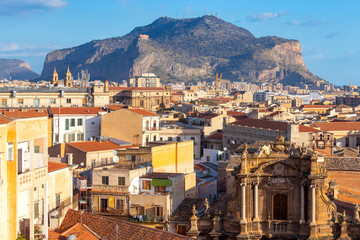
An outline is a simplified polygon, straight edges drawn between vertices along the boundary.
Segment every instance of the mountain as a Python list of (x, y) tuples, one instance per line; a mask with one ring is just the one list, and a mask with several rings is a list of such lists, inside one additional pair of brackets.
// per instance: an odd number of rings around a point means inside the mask
[(115, 81), (127, 79), (145, 72), (153, 72), (160, 76), (162, 82), (173, 81), (184, 81), (214, 79), (215, 73), (223, 73), (223, 79), (228, 79), (234, 81), (243, 80), (256, 83), (269, 82), (278, 82), (294, 85), (301, 83), (315, 83), (323, 80), (310, 72), (304, 62), (299, 41), (272, 36), (256, 38), (247, 30), (212, 16), (207, 15), (199, 18), (183, 19), (175, 19), (163, 17), (144, 27), (137, 27), (127, 35), (101, 40), (95, 40), (79, 46), (50, 52), (46, 57), (41, 77), (43, 79), (50, 79), (55, 66), (58, 73), (64, 76), (68, 65), (74, 75), (82, 69), (88, 69), (92, 79), (109, 79)]
[(35, 79), (39, 77), (39, 75), (31, 70), (31, 68), (29, 64), (21, 60), (17, 59), (0, 59), (0, 80), (3, 79), (10, 79), (10, 75), (12, 80), (31, 80)]

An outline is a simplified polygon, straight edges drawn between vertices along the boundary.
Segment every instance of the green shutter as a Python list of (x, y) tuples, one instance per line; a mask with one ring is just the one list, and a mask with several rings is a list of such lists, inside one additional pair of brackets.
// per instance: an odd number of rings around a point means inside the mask
[(65, 119), (65, 130), (69, 130), (69, 119)]
[(172, 180), (170, 179), (152, 179), (151, 184), (151, 186), (170, 186), (168, 187), (172, 186)]

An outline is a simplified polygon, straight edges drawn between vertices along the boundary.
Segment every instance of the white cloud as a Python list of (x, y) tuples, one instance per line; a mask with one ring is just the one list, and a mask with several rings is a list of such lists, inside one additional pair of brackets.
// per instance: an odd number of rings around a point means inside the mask
[(279, 12), (268, 12), (256, 14), (251, 15), (247, 17), (247, 20), (251, 22), (262, 22), (276, 18), (282, 16), (287, 15), (288, 13), (281, 11), (277, 11)]
[(325, 21), (311, 20), (300, 21), (296, 20), (293, 20), (286, 23), (289, 25), (298, 26), (307, 27), (311, 27), (320, 26), (330, 23)]
[(64, 0), (0, 0), (0, 15), (5, 15), (9, 16), (16, 15), (25, 15), (31, 12), (41, 12), (50, 10), (54, 10), (62, 8), (68, 5), (68, 2)]
[(20, 48), (19, 44), (15, 43), (11, 43), (5, 44), (0, 43), (0, 51), (12, 51), (19, 50)]

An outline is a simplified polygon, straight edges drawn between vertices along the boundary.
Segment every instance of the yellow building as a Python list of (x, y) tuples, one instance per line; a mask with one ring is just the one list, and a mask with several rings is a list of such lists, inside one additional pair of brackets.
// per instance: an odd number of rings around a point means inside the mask
[(16, 239), (17, 234), (25, 235), (28, 238), (34, 238), (35, 230), (38, 228), (41, 232), (47, 233), (47, 214), (43, 214), (47, 211), (47, 198), (43, 198), (47, 190), (47, 151), (48, 121), (48, 117), (41, 117), (17, 119), (13, 119), (0, 115), (0, 134), (1, 138), (0, 145), (1, 167), (0, 194), (1, 198), (0, 205), (0, 239), (7, 239), (11, 240)]
[(196, 175), (194, 169), (194, 154), (193, 156), (194, 148), (193, 141), (186, 141), (182, 142), (171, 143), (163, 145), (152, 147), (152, 160), (153, 172), (172, 173), (183, 173), (185, 181), (185, 197), (197, 197), (196, 180)]

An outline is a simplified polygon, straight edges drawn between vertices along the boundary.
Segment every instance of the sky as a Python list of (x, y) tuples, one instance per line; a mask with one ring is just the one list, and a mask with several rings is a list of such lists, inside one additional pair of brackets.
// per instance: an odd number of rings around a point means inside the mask
[(248, 30), (257, 37), (266, 36), (277, 36), (289, 39), (295, 39), (300, 41), (305, 63), (310, 71), (331, 83), (338, 85), (359, 84), (360, 76), (360, 23), (359, 0), (251, 0), (113, 0), (0, 0), (0, 58), (11, 59), (20, 59), (29, 63), (33, 70), (40, 74), (47, 53), (53, 50), (67, 48), (83, 44), (95, 39), (102, 39), (125, 35), (137, 26), (147, 25), (162, 16), (177, 18), (188, 18), (199, 17), (205, 14), (215, 15), (219, 13), (220, 18)]

